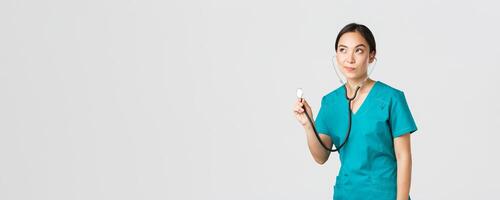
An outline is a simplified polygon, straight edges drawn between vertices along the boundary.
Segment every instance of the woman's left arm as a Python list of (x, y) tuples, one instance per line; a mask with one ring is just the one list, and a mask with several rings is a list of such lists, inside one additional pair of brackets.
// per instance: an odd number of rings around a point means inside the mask
[(411, 152), (411, 147), (410, 134), (405, 134), (395, 138), (394, 141), (394, 145), (395, 153), (397, 161), (397, 200), (409, 200), (409, 194), (411, 182), (412, 159)]

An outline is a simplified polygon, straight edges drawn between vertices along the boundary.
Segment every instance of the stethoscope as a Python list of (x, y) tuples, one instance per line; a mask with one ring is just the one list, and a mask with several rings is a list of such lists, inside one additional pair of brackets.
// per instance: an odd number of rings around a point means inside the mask
[[(339, 79), (340, 83), (344, 85), (345, 97), (347, 99), (348, 103), (348, 113), (349, 111), (348, 120), (348, 127), (347, 132), (345, 138), (341, 144), (337, 147), (335, 149), (331, 149), (326, 146), (322, 141), (315, 127), (314, 123), (311, 118), (308, 114), (307, 111), (303, 105), (304, 112), (314, 131), (316, 137), (319, 142), (324, 149), (331, 152), (336, 152), (340, 150), (346, 143), (349, 138), (351, 130), (352, 124), (352, 112), (351, 103), (356, 97), (360, 88), (362, 88), (365, 83), (373, 70), (374, 66), (374, 63), (372, 68), (369, 72), (367, 77), (357, 86), (356, 87), (353, 97), (349, 97), (348, 95), (347, 86), (347, 82), (342, 79), (340, 75), (337, 71), (336, 60), (336, 56), (332, 56), (332, 64), (336, 74)], [(301, 101), (302, 103), (303, 97), (303, 93), (304, 95), (302, 88), (298, 88), (297, 91), (297, 96)]]

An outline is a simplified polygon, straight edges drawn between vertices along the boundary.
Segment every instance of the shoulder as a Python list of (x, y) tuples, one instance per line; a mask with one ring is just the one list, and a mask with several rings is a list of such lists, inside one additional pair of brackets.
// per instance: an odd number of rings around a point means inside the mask
[(323, 104), (327, 104), (339, 101), (337, 100), (343, 96), (345, 91), (344, 90), (344, 86), (342, 85), (332, 91), (331, 91), (323, 96), (322, 99), (321, 103)]
[(378, 86), (377, 99), (382, 100), (388, 102), (395, 102), (400, 101), (405, 99), (405, 97), (404, 92), (400, 89), (396, 88), (381, 81), (378, 81)]
[(395, 96), (399, 95), (403, 93), (403, 91), (385, 83), (381, 81), (378, 81), (379, 91), (384, 94), (387, 95), (391, 96)]

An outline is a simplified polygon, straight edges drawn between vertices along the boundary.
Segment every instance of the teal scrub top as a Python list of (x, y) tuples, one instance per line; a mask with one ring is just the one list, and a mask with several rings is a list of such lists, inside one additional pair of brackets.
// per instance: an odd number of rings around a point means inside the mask
[[(403, 92), (377, 80), (356, 113), (352, 113), (352, 127), (348, 141), (339, 152), (341, 166), (333, 190), (333, 199), (338, 200), (348, 199), (353, 200), (361, 199), (382, 200), (396, 199), (397, 189), (397, 164), (394, 147), (393, 139), (406, 134), (415, 132), (417, 128), (407, 103)], [(331, 137), (335, 146), (339, 145), (345, 138), (348, 125), (348, 101), (345, 97), (345, 90), (342, 86), (322, 97), (321, 106), (316, 119), (315, 124), (318, 133), (327, 135)]]

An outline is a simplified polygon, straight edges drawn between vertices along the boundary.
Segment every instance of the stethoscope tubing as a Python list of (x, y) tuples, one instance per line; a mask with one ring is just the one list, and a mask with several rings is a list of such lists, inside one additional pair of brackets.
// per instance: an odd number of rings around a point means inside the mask
[[(348, 83), (348, 81), (344, 82), (340, 75), (341, 74), (337, 71), (336, 60), (336, 56), (332, 56), (332, 64), (336, 74), (341, 84), (344, 84), (345, 96), (345, 97), (348, 101), (348, 108), (349, 112), (348, 119), (348, 127), (346, 135), (344, 140), (339, 146), (334, 149), (331, 149), (324, 144), (321, 139), (315, 127), (314, 123), (312, 119), (307, 112), (304, 106), (302, 106), (305, 112), (306, 116), (312, 127), (316, 137), (319, 142), (324, 149), (331, 152), (339, 152), (339, 151), (346, 143), (349, 138), (352, 126), (352, 112), (351, 103), (356, 97), (360, 88), (362, 87), (372, 72), (374, 67), (372, 67), (371, 71), (370, 69), (368, 75), (364, 81), (359, 85), (358, 85), (352, 98), (348, 97), (347, 87)], [(375, 57), (375, 61), (377, 60)], [(303, 98), (301, 98), (302, 102)]]
[[(312, 119), (307, 112), (304, 105), (302, 107), (306, 116), (312, 127), (316, 137), (319, 142), (324, 149), (331, 152), (338, 152), (346, 143), (349, 138), (351, 130), (352, 124), (352, 114), (351, 103), (356, 97), (361, 86), (359, 86), (356, 88), (354, 96), (351, 98), (348, 97), (347, 88), (346, 84), (345, 86), (344, 84), (345, 95), (347, 96), (345, 96), (348, 101), (348, 108), (349, 112), (348, 123), (348, 127), (346, 135), (344, 140), (339, 146), (334, 149), (331, 149), (324, 144), (321, 139), (315, 127), (314, 123)], [(302, 98), (301, 101), (303, 100)]]

